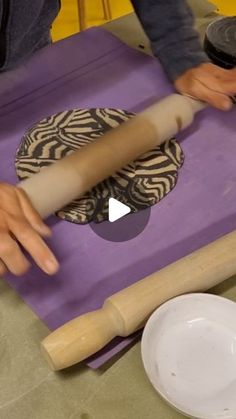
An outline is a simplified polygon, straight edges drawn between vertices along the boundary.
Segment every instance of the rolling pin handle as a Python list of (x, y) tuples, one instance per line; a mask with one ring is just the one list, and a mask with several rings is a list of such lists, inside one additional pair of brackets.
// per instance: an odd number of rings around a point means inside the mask
[[(70, 321), (53, 332), (41, 342), (41, 350), (42, 354), (47, 361), (52, 370), (56, 371), (66, 368), (75, 364), (80, 360), (81, 361), (89, 357), (109, 343), (115, 336), (123, 336), (124, 327), (124, 323), (122, 318), (118, 311), (109, 301), (106, 301), (101, 309), (87, 313)], [(78, 329), (78, 335), (76, 332)]]

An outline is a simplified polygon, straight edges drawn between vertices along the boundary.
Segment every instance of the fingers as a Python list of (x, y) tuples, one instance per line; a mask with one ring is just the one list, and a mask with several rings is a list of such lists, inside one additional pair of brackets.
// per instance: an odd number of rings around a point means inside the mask
[(227, 111), (231, 109), (233, 105), (231, 99), (226, 96), (212, 92), (206, 91), (206, 93), (202, 94), (202, 100), (208, 103), (212, 106), (218, 109), (223, 111)]
[(51, 251), (42, 239), (36, 232), (44, 236), (50, 236), (51, 232), (49, 228), (44, 224), (36, 210), (32, 206), (26, 194), (22, 189), (18, 188), (17, 193), (22, 210), (27, 220), (32, 227), (32, 229), (25, 223), (15, 223), (15, 220), (12, 220), (11, 223), (10, 228), (14, 229), (14, 234), (17, 239), (24, 247), (34, 260), (39, 267), (45, 272), (50, 275), (52, 275), (56, 273), (59, 267), (59, 265), (56, 259)]
[(231, 73), (229, 70), (222, 69), (210, 63), (203, 64), (196, 68), (189, 70), (178, 79), (176, 80), (175, 85), (176, 88), (180, 93), (192, 96), (203, 101), (220, 110), (227, 111), (233, 106), (230, 96), (233, 96), (236, 91), (236, 72)]
[(11, 185), (0, 183), (0, 276), (7, 270), (16, 275), (21, 275), (27, 271), (30, 265), (26, 257), (22, 252), (21, 246), (26, 250), (40, 268), (46, 273), (51, 275), (57, 272), (59, 265), (55, 257), (52, 252), (41, 237), (50, 235), (50, 229), (44, 224), (36, 210), (32, 206), (29, 199), (23, 191)]
[(212, 106), (220, 110), (226, 111), (230, 110), (233, 105), (233, 103), (231, 99), (227, 96), (221, 93), (218, 93), (211, 90), (206, 87), (200, 83), (198, 83), (194, 88), (187, 90), (177, 89), (179, 92), (185, 95), (193, 97), (207, 103)]
[(233, 80), (229, 79), (221, 80), (220, 87), (222, 92), (227, 95), (230, 96), (234, 96), (236, 93), (236, 73), (235, 75), (235, 79)]
[(21, 251), (17, 243), (10, 235), (3, 231), (0, 231), (1, 236), (0, 251), (0, 256), (2, 260), (0, 262), (0, 274), (2, 275), (8, 270), (15, 275), (21, 275), (25, 273), (28, 269), (30, 265), (26, 258)]
[(184, 75), (178, 80), (176, 81), (175, 86), (178, 91), (183, 94), (189, 95), (208, 103), (212, 106), (223, 111), (228, 111), (233, 105), (232, 101), (230, 97), (233, 94), (228, 94), (224, 84), (219, 80), (215, 77), (207, 74), (207, 78), (205, 72), (201, 72), (199, 69), (195, 70), (190, 70), (188, 74)]
[(227, 69), (229, 70), (213, 65), (212, 66), (210, 69), (211, 75), (213, 75), (218, 79), (222, 81), (227, 81), (225, 82), (233, 83), (235, 87), (236, 75), (236, 68), (232, 69)]
[(216, 91), (210, 89), (203, 85), (200, 85), (195, 94), (196, 95), (197, 94), (198, 99), (199, 99), (203, 101), (220, 110), (227, 111), (231, 109), (233, 105), (232, 100), (227, 96), (221, 93), (215, 92)]
[(51, 236), (51, 231), (49, 227), (43, 222), (38, 213), (33, 207), (27, 195), (23, 189), (17, 188), (16, 189), (17, 196), (23, 212), (26, 218), (33, 228), (41, 235), (47, 237)]
[(236, 91), (236, 69), (228, 70), (219, 67), (210, 63), (206, 63), (208, 64), (203, 64), (197, 68), (194, 72), (194, 78), (203, 84), (210, 89), (216, 92), (221, 93), (227, 96), (231, 96), (235, 95)]
[(21, 219), (15, 218), (17, 217), (12, 218), (8, 220), (8, 227), (14, 234), (15, 238), (19, 241), (24, 248), (30, 255), (38, 266), (47, 274), (52, 275), (56, 273), (59, 268), (59, 265), (55, 257), (52, 252), (37, 232), (26, 222)]
[(236, 75), (235, 73), (235, 78), (233, 79), (230, 77), (218, 78), (220, 79), (215, 78), (210, 81), (203, 83), (207, 87), (212, 90), (216, 92), (221, 93), (227, 96), (231, 96), (235, 95), (236, 91)]

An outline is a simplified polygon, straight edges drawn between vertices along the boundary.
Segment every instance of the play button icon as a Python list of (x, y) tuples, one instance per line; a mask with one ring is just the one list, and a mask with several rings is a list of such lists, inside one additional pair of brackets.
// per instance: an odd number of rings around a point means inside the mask
[(147, 225), (149, 220), (151, 211), (151, 207), (135, 212), (132, 211), (132, 206), (127, 205), (121, 201), (123, 196), (119, 195), (117, 198), (113, 197), (108, 197), (106, 205), (108, 212), (107, 220), (99, 223), (92, 222), (89, 224), (94, 233), (98, 236), (105, 240), (113, 242), (125, 242), (133, 239), (143, 232)]
[(108, 210), (109, 222), (114, 222), (120, 219), (131, 212), (131, 208), (117, 200), (118, 199), (110, 198), (109, 201), (109, 208)]

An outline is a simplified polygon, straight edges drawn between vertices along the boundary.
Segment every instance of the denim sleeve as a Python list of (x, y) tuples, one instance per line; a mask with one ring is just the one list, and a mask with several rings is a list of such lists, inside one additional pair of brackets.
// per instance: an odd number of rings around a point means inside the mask
[(169, 78), (173, 81), (186, 71), (204, 62), (209, 61), (201, 46), (199, 36), (194, 27), (194, 19), (191, 11), (185, 0), (131, 0), (137, 15), (146, 33), (150, 40), (154, 55), (160, 60)]

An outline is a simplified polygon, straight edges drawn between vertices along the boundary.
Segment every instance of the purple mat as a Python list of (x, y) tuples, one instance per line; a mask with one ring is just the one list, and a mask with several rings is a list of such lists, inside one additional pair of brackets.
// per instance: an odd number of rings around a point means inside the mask
[[(179, 136), (186, 158), (177, 186), (171, 194), (152, 209), (150, 221), (143, 233), (131, 241), (122, 243), (111, 243), (96, 236), (89, 226), (76, 226), (53, 218), (49, 221), (53, 227), (52, 247), (61, 262), (60, 272), (53, 278), (46, 276), (35, 267), (22, 278), (8, 278), (7, 280), (50, 328), (54, 329), (75, 316), (100, 307), (106, 297), (136, 281), (236, 228), (236, 167), (235, 163), (236, 147), (236, 109), (228, 113), (212, 110), (202, 111), (191, 128)], [(49, 47), (36, 54), (27, 64), (17, 70), (0, 76), (0, 180), (16, 182), (14, 159), (16, 149), (25, 130), (41, 118), (68, 108), (83, 107), (115, 107), (138, 111), (172, 91), (162, 71), (157, 60), (129, 48), (102, 29), (93, 28)], [(129, 340), (118, 339), (89, 363), (93, 367), (97, 367), (126, 345)]]

